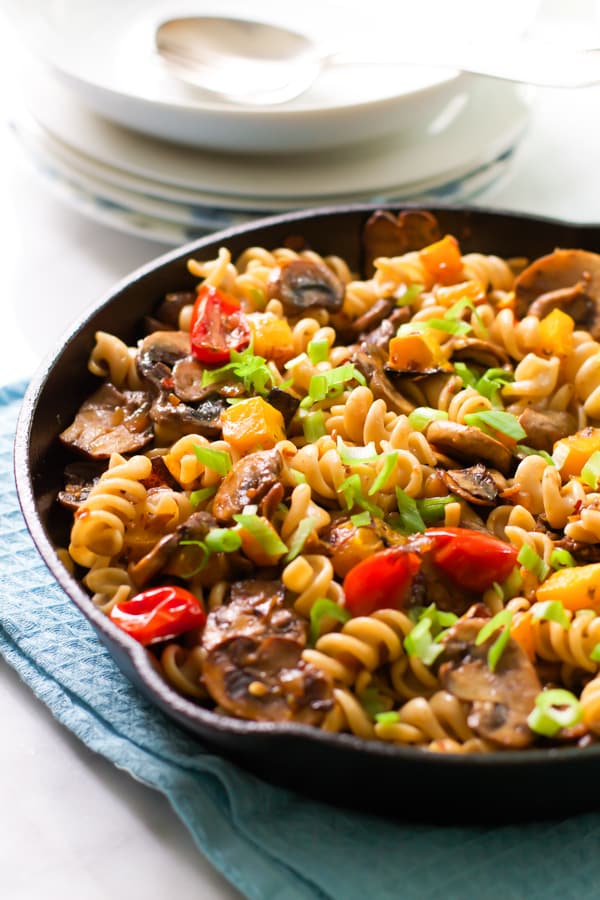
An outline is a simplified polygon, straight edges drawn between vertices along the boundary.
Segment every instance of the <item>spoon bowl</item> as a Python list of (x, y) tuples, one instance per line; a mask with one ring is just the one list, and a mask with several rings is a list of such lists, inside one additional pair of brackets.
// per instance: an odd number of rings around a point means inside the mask
[(323, 53), (312, 39), (296, 31), (258, 21), (219, 16), (193, 16), (168, 19), (158, 26), (155, 36), (156, 49), (172, 74), (183, 81), (212, 95), (240, 105), (265, 106), (286, 103), (308, 91), (324, 69), (334, 66), (403, 66), (422, 65), (454, 69), (472, 74), (543, 86), (580, 87), (600, 82), (600, 51), (577, 49), (531, 39), (520, 38), (495, 44), (486, 35), (486, 41), (440, 41), (434, 37), (423, 42), (417, 37), (390, 52), (378, 48), (377, 55), (359, 56), (350, 52)]

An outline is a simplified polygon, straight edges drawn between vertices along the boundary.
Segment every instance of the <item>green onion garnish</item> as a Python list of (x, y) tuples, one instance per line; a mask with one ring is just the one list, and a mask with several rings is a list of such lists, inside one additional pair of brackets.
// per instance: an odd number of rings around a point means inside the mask
[(523, 578), (519, 569), (519, 567), (515, 566), (510, 574), (504, 582), (499, 586), (502, 592), (503, 598), (506, 601), (518, 595), (523, 585)]
[(301, 553), (308, 538), (317, 524), (317, 520), (313, 517), (308, 517), (301, 522), (295, 531), (289, 546), (289, 551), (284, 559), (284, 563), (289, 563)]
[(308, 343), (307, 350), (311, 362), (315, 365), (321, 362), (327, 361), (329, 352), (329, 343), (325, 340), (312, 340)]
[(356, 472), (343, 481), (336, 490), (343, 494), (346, 507), (349, 511), (355, 506), (359, 506), (361, 509), (369, 511), (375, 518), (383, 518), (383, 510), (375, 504), (368, 500), (363, 493), (360, 477)]
[(455, 362), (454, 367), (455, 373), (461, 378), (464, 387), (471, 387), (475, 388), (478, 380), (479, 375), (468, 367), (468, 366), (461, 362)]
[(563, 568), (576, 566), (576, 561), (568, 550), (561, 548), (555, 548), (552, 552), (550, 558), (550, 565), (557, 570)]
[(232, 463), (230, 454), (226, 451), (216, 450), (209, 447), (194, 445), (193, 448), (196, 458), (205, 466), (221, 475), (226, 475), (232, 468)]
[(398, 487), (395, 490), (398, 509), (400, 516), (400, 530), (405, 534), (423, 533), (426, 527), (417, 506), (415, 499), (411, 497)]
[(340, 458), (345, 465), (349, 465), (368, 462), (372, 462), (376, 460), (378, 455), (374, 443), (370, 442), (365, 446), (347, 446), (342, 439), (338, 436), (337, 441), (337, 448)]
[(538, 450), (519, 443), (516, 447), (517, 450), (526, 456), (536, 455), (540, 456), (550, 465), (556, 466), (555, 461), (551, 455), (546, 451), (542, 450)]
[(445, 411), (427, 407), (417, 407), (408, 414), (408, 421), (411, 428), (418, 431), (424, 431), (431, 422), (437, 420), (448, 420), (448, 413)]
[(472, 326), (468, 323), (458, 319), (446, 319), (433, 318), (423, 321), (414, 321), (405, 325), (400, 326), (397, 333), (401, 335), (430, 330), (438, 330), (449, 334), (460, 335), (465, 335), (472, 331)]
[(555, 622), (560, 625), (566, 630), (570, 629), (571, 622), (561, 601), (546, 601), (535, 604), (532, 609), (532, 618), (536, 620), (546, 620)]
[(350, 617), (350, 613), (345, 609), (341, 607), (333, 601), (327, 598), (319, 598), (314, 603), (310, 612), (310, 633), (309, 637), (310, 643), (314, 645), (317, 641), (320, 635), (321, 624), (323, 617), (330, 617), (344, 624)]
[(366, 527), (370, 525), (371, 521), (371, 515), (367, 510), (362, 512), (351, 516), (350, 519), (353, 525), (358, 528), (362, 527)]
[(387, 482), (395, 468), (398, 457), (398, 451), (393, 451), (386, 454), (383, 466), (368, 491), (369, 496), (372, 496), (382, 489)]
[(487, 658), (489, 670), (494, 671), (502, 655), (510, 637), (510, 628), (513, 616), (512, 611), (508, 609), (503, 609), (492, 618), (482, 627), (477, 636), (475, 643), (478, 646), (485, 642), (492, 634), (500, 628), (502, 628), (501, 633), (489, 649)]
[(310, 381), (308, 395), (314, 403), (321, 400), (334, 398), (340, 395), (343, 391), (345, 386), (353, 380), (363, 385), (367, 382), (361, 372), (355, 368), (354, 364), (348, 363), (343, 365), (322, 373), (317, 374), (312, 376)]
[(304, 473), (296, 469), (290, 468), (290, 472), (293, 476), (298, 484), (302, 484), (308, 482)]
[(265, 519), (261, 518), (255, 513), (248, 513), (235, 514), (233, 518), (243, 529), (255, 539), (268, 556), (276, 557), (288, 553), (287, 547)]
[(510, 413), (497, 410), (484, 410), (478, 412), (467, 414), (464, 418), (466, 424), (475, 426), (483, 429), (482, 430), (492, 429), (505, 435), (515, 440), (519, 440), (526, 436), (526, 432), (519, 423), (516, 417)]
[(392, 711), (388, 711), (386, 712), (382, 712), (375, 715), (375, 719), (378, 724), (393, 724), (399, 722), (399, 716), (398, 712)]
[(544, 580), (550, 572), (550, 568), (534, 549), (525, 543), (518, 552), (517, 560), (521, 565), (537, 577), (540, 582)]
[(442, 497), (425, 498), (416, 501), (418, 511), (426, 525), (438, 522), (445, 514), (445, 507), (452, 502), (456, 502), (457, 498), (452, 495)]
[(313, 443), (326, 434), (325, 417), (323, 410), (318, 410), (308, 414), (302, 420), (303, 433), (308, 442)]
[(288, 361), (284, 364), (284, 368), (288, 371), (292, 369), (302, 361), (309, 361), (307, 354), (304, 352)]
[(240, 548), (242, 543), (240, 535), (232, 529), (222, 528), (214, 528), (209, 531), (204, 540), (205, 547), (211, 552), (232, 552)]
[(577, 698), (569, 691), (562, 689), (551, 689), (542, 692), (536, 697), (534, 710), (530, 714), (527, 719), (530, 729), (536, 733), (548, 737), (553, 737), (563, 728), (569, 728), (579, 723), (582, 719), (582, 708)]
[(404, 648), (409, 656), (415, 656), (421, 660), (425, 665), (431, 665), (435, 660), (443, 651), (443, 647), (439, 643), (435, 643), (431, 631), (431, 620), (425, 617), (420, 620), (406, 636), (403, 643)]
[(581, 473), (581, 479), (594, 490), (597, 488), (600, 477), (600, 451), (595, 451), (589, 458), (582, 468)]
[(405, 289), (403, 293), (397, 297), (396, 301), (398, 306), (402, 306), (411, 305), (417, 297), (421, 294), (424, 289), (424, 285), (415, 283), (408, 285), (404, 285)]
[(594, 646), (594, 647), (589, 655), (590, 660), (596, 662), (600, 662), (600, 642)]
[(272, 386), (273, 378), (264, 358), (253, 354), (252, 344), (242, 352), (231, 350), (229, 363), (217, 369), (204, 369), (202, 380), (203, 386), (222, 381), (232, 376), (243, 383), (247, 391), (255, 394), (266, 395)]
[(487, 337), (488, 333), (474, 303), (468, 297), (464, 297), (453, 304), (446, 312), (444, 318), (449, 319), (460, 319), (464, 313), (465, 309), (469, 309), (473, 314), (478, 324), (483, 335)]
[(203, 571), (207, 564), (210, 557), (210, 552), (204, 542), (199, 540), (179, 540), (179, 546), (194, 546), (198, 548), (202, 554), (202, 559), (198, 566), (190, 572), (184, 573), (179, 573), (181, 578), (189, 579)]
[(264, 309), (266, 305), (266, 300), (264, 292), (258, 288), (252, 288), (250, 291), (250, 296), (252, 300), (258, 309)]
[(385, 711), (385, 706), (380, 693), (376, 687), (372, 686), (363, 691), (358, 698), (361, 704), (369, 716), (374, 719), (379, 714)]
[(205, 500), (213, 496), (216, 492), (217, 488), (216, 486), (202, 488), (191, 492), (190, 497), (190, 502), (193, 507), (196, 507)]

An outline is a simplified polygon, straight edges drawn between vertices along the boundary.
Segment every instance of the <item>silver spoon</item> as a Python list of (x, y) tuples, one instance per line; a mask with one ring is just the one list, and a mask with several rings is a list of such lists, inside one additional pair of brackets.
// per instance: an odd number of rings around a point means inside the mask
[(176, 77), (219, 98), (243, 105), (262, 106), (286, 103), (307, 91), (326, 67), (344, 65), (421, 65), (447, 68), (511, 81), (557, 87), (582, 87), (600, 82), (600, 52), (596, 50), (580, 50), (525, 38), (521, 38), (495, 45), (488, 40), (462, 42), (453, 35), (452, 41), (436, 44), (429, 40), (421, 45), (414, 37), (400, 46), (394, 56), (358, 57), (342, 53), (322, 55), (310, 38), (293, 30), (256, 21), (228, 17), (193, 16), (166, 20), (157, 28), (155, 36), (156, 50)]

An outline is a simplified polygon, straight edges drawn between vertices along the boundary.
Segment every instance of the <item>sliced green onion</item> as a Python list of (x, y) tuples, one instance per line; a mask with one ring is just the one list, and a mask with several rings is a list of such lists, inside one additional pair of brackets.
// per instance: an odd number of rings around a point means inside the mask
[(482, 377), (484, 377), (490, 380), (497, 381), (503, 383), (512, 383), (515, 379), (514, 373), (498, 367), (492, 367), (487, 370)]
[(579, 723), (583, 717), (581, 705), (575, 695), (565, 689), (552, 689), (541, 692), (536, 698), (534, 710), (530, 714), (527, 719), (530, 729), (536, 733), (548, 737), (553, 737), (563, 728), (569, 728)]
[(302, 420), (303, 433), (307, 441), (313, 443), (326, 434), (325, 417), (323, 410), (318, 410), (308, 414)]
[(581, 473), (581, 479), (594, 490), (598, 487), (598, 482), (600, 478), (600, 451), (595, 451), (589, 458), (582, 468)]
[(291, 468), (289, 470), (296, 480), (297, 484), (302, 484), (308, 482), (304, 473), (296, 469)]
[(502, 629), (501, 633), (489, 649), (487, 658), (489, 670), (494, 671), (502, 655), (510, 637), (510, 628), (513, 616), (512, 611), (508, 609), (503, 609), (498, 613), (482, 627), (477, 636), (475, 643), (478, 646), (485, 642), (492, 634), (500, 628)]
[(199, 504), (213, 496), (216, 492), (217, 488), (215, 485), (210, 487), (202, 488), (191, 492), (189, 499), (192, 506), (196, 508)]
[(576, 566), (576, 562), (574, 558), (568, 550), (561, 548), (555, 548), (552, 552), (550, 558), (550, 565), (557, 570), (563, 568)]
[(425, 524), (428, 525), (439, 521), (445, 514), (445, 507), (452, 502), (456, 502), (457, 498), (452, 495), (441, 497), (437, 497), (420, 499), (416, 501), (418, 511)]
[(240, 535), (232, 529), (222, 528), (214, 528), (209, 531), (204, 540), (205, 545), (210, 552), (232, 552), (240, 548), (242, 543)]
[(571, 623), (563, 604), (559, 601), (547, 601), (534, 604), (532, 611), (532, 618), (535, 620), (546, 620), (555, 622), (560, 625), (567, 631), (570, 627)]
[(348, 363), (325, 372), (316, 374), (311, 377), (308, 394), (314, 403), (327, 398), (335, 398), (341, 394), (346, 384), (354, 380), (363, 386), (366, 382), (361, 372), (357, 370), (353, 364)]
[(308, 343), (307, 350), (310, 361), (315, 365), (328, 360), (329, 350), (329, 343), (325, 340), (312, 340)]
[(523, 444), (517, 444), (516, 449), (524, 455), (527, 456), (536, 455), (540, 456), (550, 465), (556, 466), (555, 462), (553, 458), (550, 454), (543, 450), (538, 450), (527, 446)]
[(264, 309), (266, 305), (266, 298), (264, 293), (261, 289), (257, 288), (251, 288), (250, 292), (250, 296), (254, 304), (260, 309)]
[(351, 510), (355, 505), (370, 512), (376, 518), (383, 518), (383, 511), (380, 507), (368, 500), (363, 493), (360, 477), (356, 472), (343, 481), (337, 489), (338, 493), (343, 493), (345, 504), (348, 510)]
[(294, 559), (301, 553), (308, 538), (317, 524), (317, 520), (313, 517), (309, 517), (301, 521), (294, 533), (289, 546), (289, 551), (283, 560), (286, 564)]
[(320, 635), (322, 619), (326, 617), (332, 618), (344, 624), (350, 617), (350, 613), (345, 609), (341, 607), (333, 601), (327, 598), (319, 598), (314, 603), (310, 611), (310, 633), (309, 637), (310, 643), (314, 645), (317, 641)]
[(455, 373), (461, 378), (464, 387), (476, 387), (479, 375), (471, 369), (465, 364), (461, 362), (454, 362), (454, 367)]
[(194, 546), (198, 548), (203, 555), (200, 564), (190, 572), (186, 573), (179, 573), (182, 578), (186, 579), (190, 579), (204, 570), (210, 557), (210, 552), (204, 542), (199, 540), (181, 540), (178, 546)]
[(386, 707), (383, 701), (382, 696), (375, 686), (373, 686), (366, 689), (360, 694), (358, 698), (362, 706), (370, 717), (374, 719), (381, 713), (386, 711)]
[(425, 617), (420, 620), (406, 636), (403, 643), (404, 648), (409, 656), (414, 656), (418, 658), (426, 665), (431, 665), (435, 660), (443, 651), (443, 647), (439, 644), (434, 642), (431, 632), (431, 620)]
[(308, 362), (309, 360), (307, 355), (304, 351), (302, 353), (288, 361), (284, 364), (284, 368), (288, 371), (292, 369), (301, 362), (305, 361)]
[(489, 400), (496, 407), (502, 408), (503, 404), (501, 399), (499, 390), (500, 386), (498, 382), (488, 378), (484, 374), (477, 382), (475, 388), (481, 395)]
[(569, 449), (567, 445), (559, 441), (554, 448), (552, 456), (554, 463), (557, 468), (561, 469), (566, 461), (569, 455)]
[(241, 381), (244, 385), (247, 391), (265, 396), (272, 385), (273, 377), (265, 358), (254, 355), (252, 345), (240, 352), (232, 350), (230, 354), (230, 362), (218, 369), (204, 369), (202, 380), (203, 386), (222, 381), (232, 376)]
[(399, 716), (398, 712), (392, 711), (388, 711), (386, 712), (382, 712), (375, 715), (375, 719), (378, 724), (393, 724), (399, 722)]
[(341, 461), (346, 465), (350, 465), (359, 463), (372, 462), (376, 460), (378, 456), (377, 451), (373, 442), (369, 442), (366, 446), (352, 446), (346, 445), (342, 439), (338, 435), (337, 442), (337, 448)]
[(437, 420), (448, 420), (448, 414), (446, 411), (428, 407), (417, 407), (408, 414), (408, 421), (411, 428), (418, 431), (424, 431), (431, 422)]
[(404, 534), (424, 533), (426, 527), (419, 511), (415, 500), (397, 486), (395, 490), (398, 509), (400, 516), (400, 527)]
[(500, 585), (503, 595), (503, 599), (506, 601), (518, 595), (523, 585), (523, 578), (519, 569), (519, 567), (515, 566), (510, 574), (504, 582)]
[(276, 557), (288, 553), (287, 547), (266, 520), (260, 517), (255, 513), (245, 513), (233, 515), (233, 518), (243, 529), (255, 539), (268, 556)]
[(232, 462), (229, 452), (220, 450), (216, 450), (209, 447), (194, 445), (193, 450), (196, 457), (203, 465), (221, 475), (226, 475), (232, 468)]
[(402, 326), (398, 330), (398, 334), (406, 334), (430, 330), (438, 330), (449, 334), (460, 335), (465, 335), (472, 331), (472, 327), (470, 324), (458, 319), (446, 319), (432, 318), (427, 320), (415, 321)]
[(395, 299), (398, 306), (402, 306), (411, 305), (417, 297), (421, 294), (424, 289), (424, 285), (416, 283), (405, 285), (405, 291)]
[(510, 413), (497, 410), (484, 410), (478, 412), (467, 414), (464, 418), (466, 424), (478, 427), (485, 426), (503, 434), (515, 440), (519, 440), (526, 436), (526, 432), (519, 423), (516, 417)]
[(351, 516), (350, 519), (354, 526), (358, 528), (362, 527), (366, 527), (370, 525), (371, 521), (371, 515), (367, 510), (362, 512)]
[(537, 577), (540, 582), (544, 580), (550, 572), (550, 568), (530, 545), (524, 544), (518, 553), (517, 560), (521, 565)]
[(600, 662), (600, 642), (594, 646), (594, 647), (589, 655), (590, 660), (596, 662)]
[(392, 451), (392, 452), (385, 454), (384, 464), (368, 491), (369, 496), (372, 496), (382, 489), (385, 485), (396, 467), (398, 456), (398, 451)]

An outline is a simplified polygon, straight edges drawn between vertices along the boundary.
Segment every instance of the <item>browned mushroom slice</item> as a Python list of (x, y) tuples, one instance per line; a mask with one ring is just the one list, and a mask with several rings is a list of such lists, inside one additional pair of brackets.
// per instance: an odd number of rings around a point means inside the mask
[(387, 361), (387, 353), (381, 348), (365, 342), (351, 357), (351, 361), (365, 378), (370, 389), (376, 399), (383, 399), (386, 403), (388, 410), (400, 414), (408, 414), (413, 410), (415, 405), (398, 391), (389, 380), (384, 371), (384, 366)]
[(455, 459), (469, 463), (475, 463), (482, 460), (505, 475), (510, 473), (512, 462), (512, 455), (509, 449), (499, 441), (475, 427), (461, 424), (456, 422), (443, 420), (437, 420), (430, 423), (425, 433), (428, 441), (437, 449)]
[(392, 257), (401, 255), (410, 250), (418, 250), (438, 240), (441, 236), (439, 225), (434, 215), (429, 212), (420, 210), (405, 210), (396, 216), (388, 210), (378, 210), (371, 215), (366, 224), (363, 233), (366, 275), (371, 275), (374, 260), (380, 257)]
[(493, 635), (478, 646), (476, 642), (477, 636), (488, 620), (484, 618), (464, 618), (451, 627), (443, 640), (444, 649), (439, 670), (441, 685), (459, 699), (469, 705), (468, 724), (478, 736), (508, 748), (525, 748), (533, 742), (534, 736), (527, 723), (527, 718), (534, 707), (535, 699), (543, 688), (533, 665), (518, 644), (510, 637), (494, 670), (490, 669), (487, 659), (489, 649), (498, 635)]
[(588, 329), (594, 339), (600, 338), (600, 254), (582, 250), (557, 249), (552, 253), (536, 260), (519, 275), (515, 283), (515, 292), (518, 315), (522, 317), (528, 313), (542, 318), (556, 308), (561, 308), (580, 325)]
[(112, 453), (126, 454), (138, 451), (153, 440), (153, 428), (149, 417), (150, 399), (144, 391), (120, 391), (111, 384), (105, 384), (82, 404), (72, 424), (60, 434), (60, 439), (64, 444), (94, 459), (108, 459)]
[(195, 407), (181, 401), (170, 391), (166, 390), (161, 392), (152, 404), (150, 411), (150, 416), (155, 425), (157, 437), (163, 443), (173, 443), (182, 436), (188, 434), (198, 434), (211, 439), (219, 437), (221, 433), (221, 415), (228, 407), (226, 398), (214, 391), (209, 394)]
[(300, 399), (294, 396), (288, 392), (277, 387), (273, 387), (269, 392), (265, 399), (272, 406), (282, 414), (286, 429), (290, 425), (297, 411), (300, 404)]
[(173, 393), (180, 399), (189, 403), (200, 403), (207, 398), (216, 394), (228, 398), (241, 397), (245, 392), (245, 388), (243, 383), (232, 378), (206, 385), (203, 384), (203, 378), (206, 367), (192, 355), (176, 360), (171, 373)]
[(181, 544), (185, 541), (203, 541), (210, 529), (216, 525), (214, 518), (206, 512), (201, 511), (193, 514), (172, 533), (166, 535), (156, 542), (153, 548), (140, 559), (129, 566), (129, 574), (138, 588), (142, 588), (158, 575), (164, 571), (186, 578), (203, 564), (207, 553), (195, 544)]
[(104, 468), (104, 463), (82, 461), (67, 465), (64, 472), (65, 488), (58, 493), (57, 499), (64, 506), (75, 511), (84, 500), (97, 482)]
[(302, 651), (306, 642), (305, 625), (294, 611), (285, 606), (283, 585), (279, 582), (250, 580), (232, 585), (231, 601), (210, 613), (202, 638), (202, 645), (206, 655), (203, 666), (203, 680), (211, 696), (222, 708), (241, 718), (263, 721), (296, 721), (317, 726), (333, 704), (332, 684), (328, 676), (302, 660)]
[(156, 310), (155, 318), (174, 329), (178, 329), (179, 325), (179, 317), (182, 310), (185, 306), (193, 305), (196, 299), (196, 294), (192, 291), (175, 292), (167, 293), (163, 301)]
[(269, 299), (280, 299), (286, 315), (298, 316), (313, 308), (323, 308), (331, 312), (339, 311), (343, 303), (345, 288), (340, 280), (324, 263), (300, 258), (291, 260), (274, 269), (267, 284), (267, 295)]
[(155, 372), (157, 364), (159, 364), (158, 371), (163, 373), (164, 367), (171, 369), (178, 359), (182, 359), (190, 354), (190, 334), (183, 331), (154, 331), (141, 342), (137, 356), (137, 365), (141, 376), (148, 378), (154, 382), (158, 381)]
[(551, 453), (555, 442), (575, 432), (577, 428), (575, 418), (569, 413), (562, 411), (539, 411), (527, 407), (520, 415), (518, 419), (519, 423), (526, 432), (527, 436), (522, 442), (535, 449)]
[(510, 365), (510, 357), (503, 348), (491, 342), (475, 338), (461, 336), (453, 338), (446, 344), (446, 348), (451, 348), (450, 357), (453, 361), (468, 361), (486, 368), (505, 367)]
[(555, 547), (569, 551), (579, 565), (583, 565), (600, 562), (600, 543), (594, 543), (592, 544), (574, 541), (573, 539), (566, 537), (555, 542)]
[(465, 469), (451, 469), (441, 473), (448, 490), (473, 504), (483, 506), (493, 506), (500, 491), (504, 489), (505, 485), (504, 479), (496, 473), (491, 473), (481, 462), (473, 466)]
[(233, 516), (241, 512), (246, 505), (259, 504), (279, 482), (282, 468), (282, 457), (277, 449), (267, 451), (260, 451), (247, 455), (237, 462), (223, 480), (216, 493), (213, 502), (213, 514), (220, 523), (229, 524), (233, 522)]

